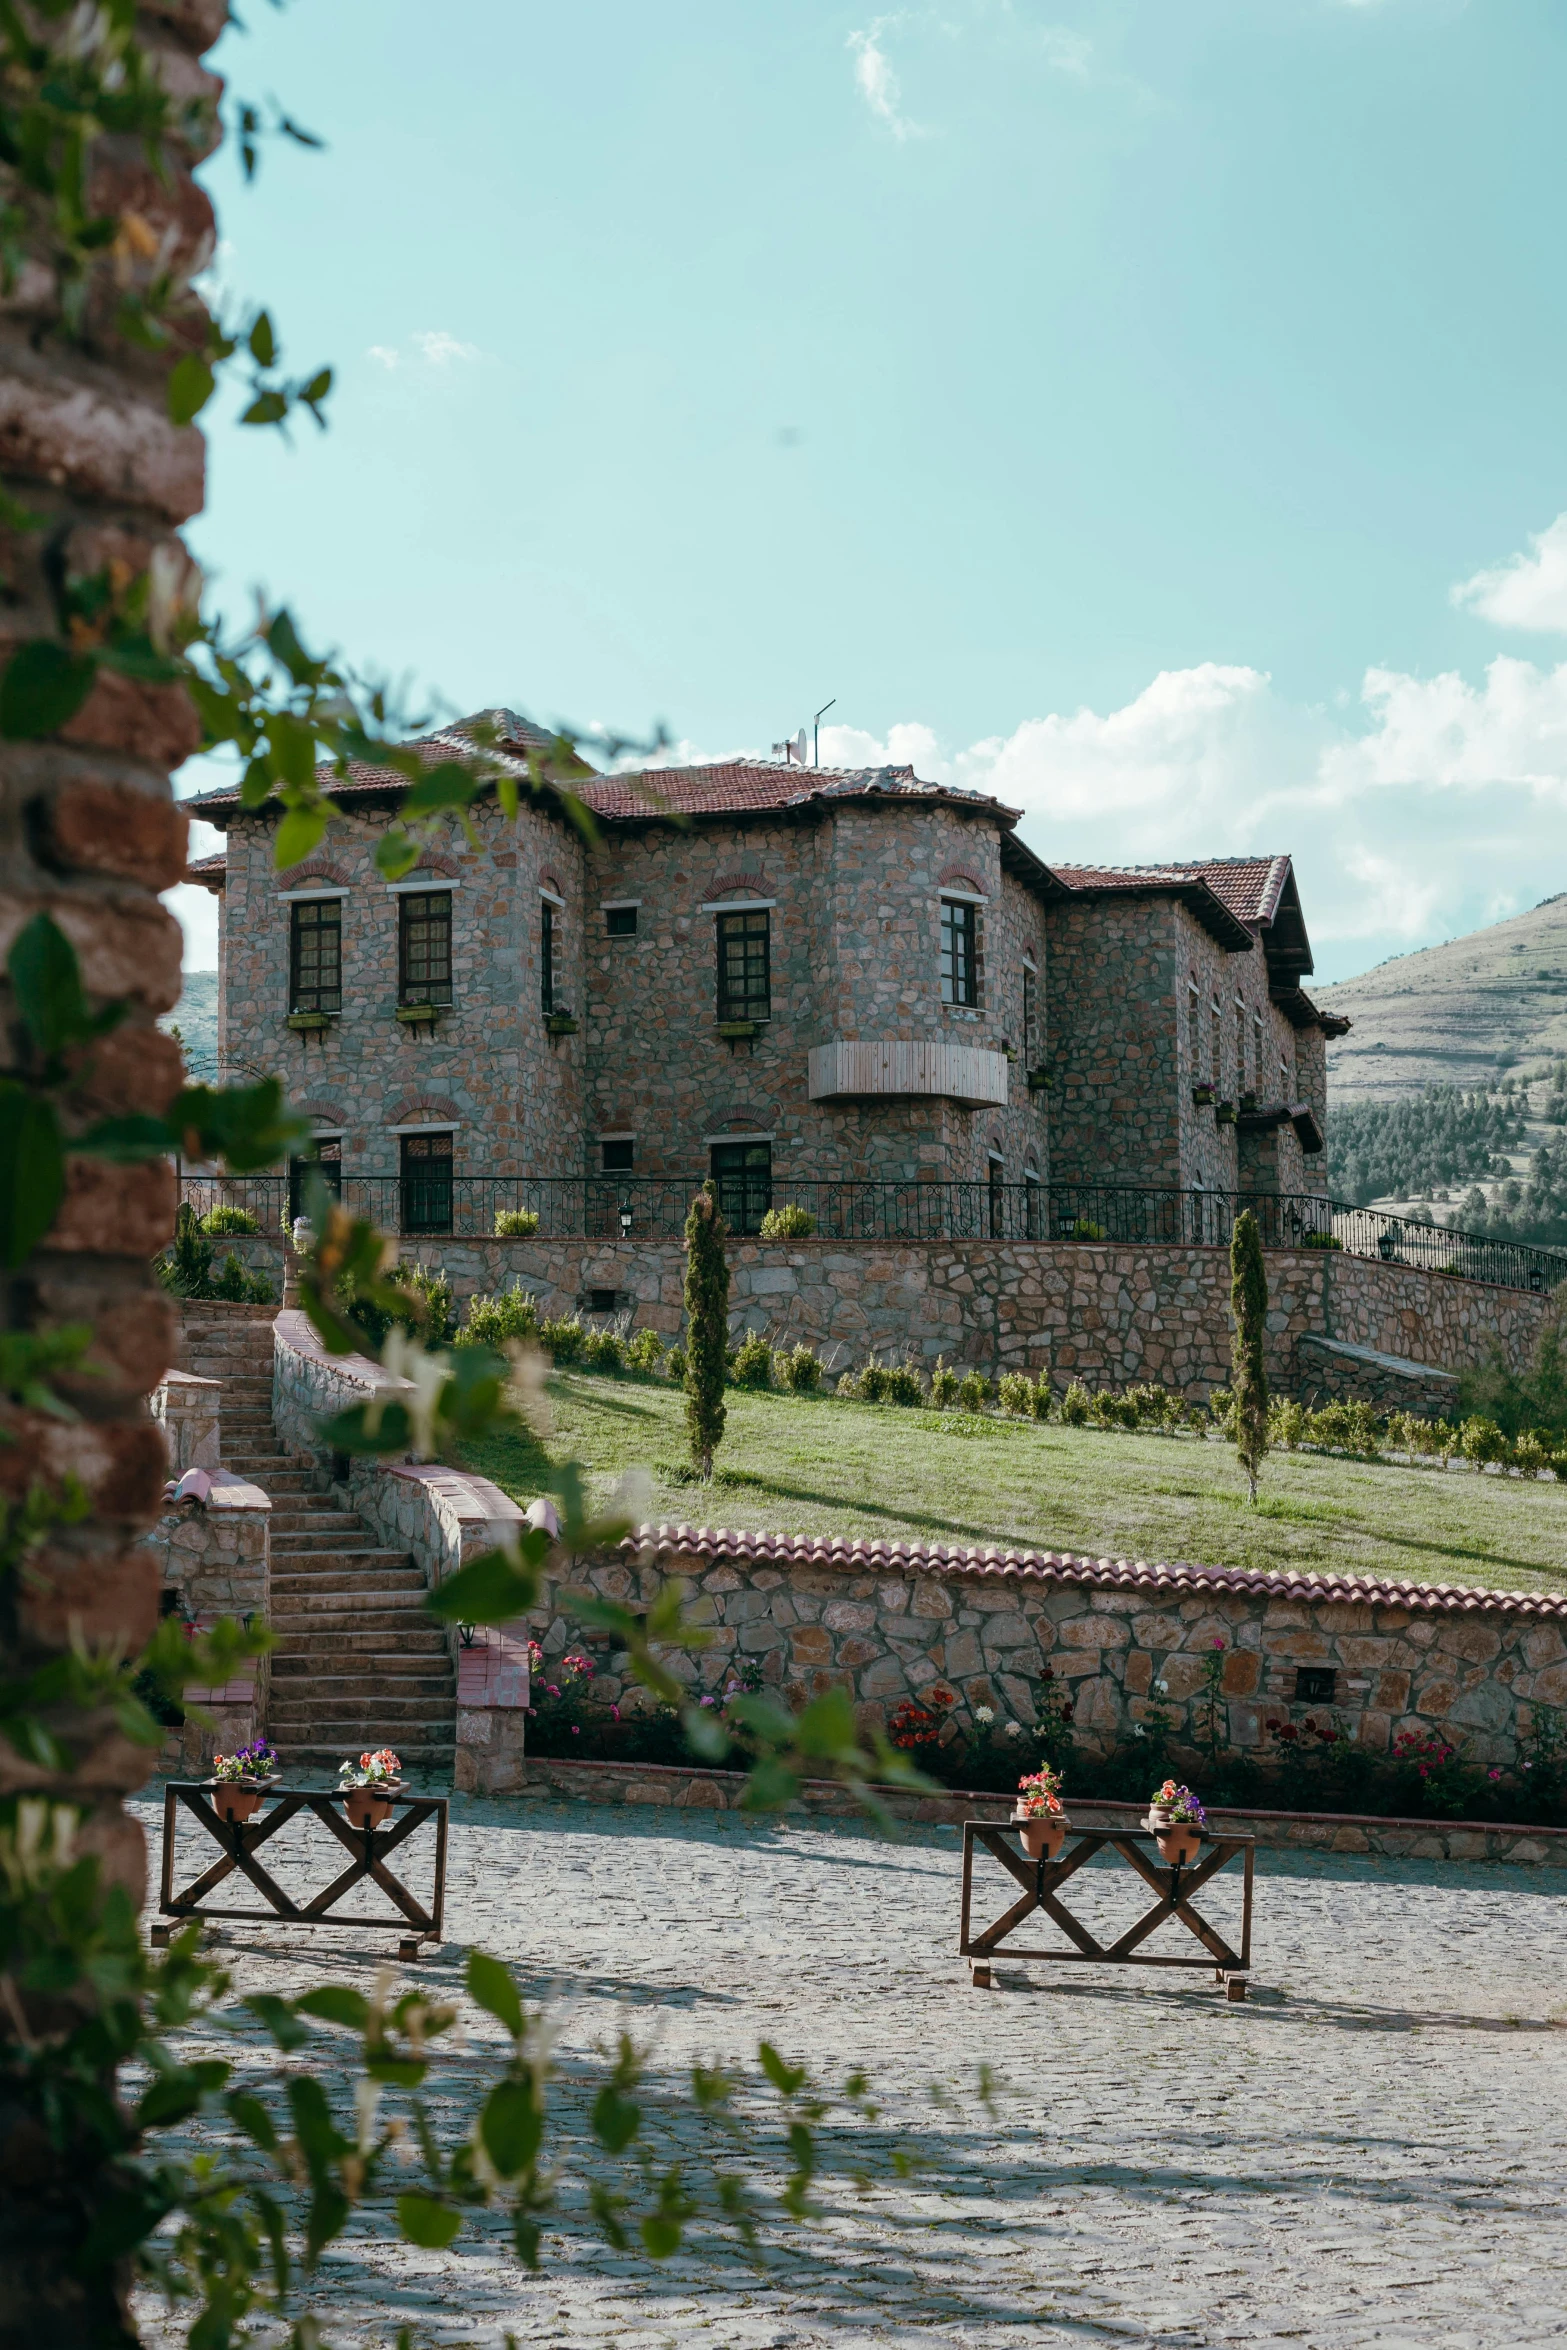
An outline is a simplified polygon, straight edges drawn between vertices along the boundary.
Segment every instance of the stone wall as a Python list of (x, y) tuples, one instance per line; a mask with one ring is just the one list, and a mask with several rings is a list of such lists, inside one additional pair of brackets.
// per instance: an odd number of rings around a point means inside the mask
[[(160, 1586), (178, 1614), (195, 1629), (207, 1630), (220, 1618), (267, 1617), (270, 1612), (270, 1499), (261, 1489), (221, 1469), (210, 1469), (211, 1485), (205, 1495), (167, 1507), (143, 1544), (156, 1563)], [(268, 1658), (245, 1663), (232, 1681), (217, 1687), (190, 1687), (184, 1701), (191, 1710), (182, 1729), (170, 1735), (167, 1765), (195, 1774), (207, 1770), (215, 1753), (229, 1753), (254, 1739), (264, 1729), (269, 1688)], [(193, 1717), (197, 1712), (211, 1716), (206, 1722)]]
[[(1176, 1739), (1193, 1755), (1207, 1662), (1224, 1643), (1220, 1706), (1223, 1738), (1238, 1750), (1256, 1750), (1270, 1721), (1334, 1715), (1363, 1746), (1385, 1754), (1400, 1730), (1447, 1733), (1478, 1763), (1512, 1768), (1536, 1707), (1567, 1703), (1567, 1598), (1342, 1577), (1311, 1578), (1067, 1557), (660, 1528), (644, 1530), (612, 1556), (562, 1564), (550, 1580), (534, 1626), (547, 1659), (594, 1638), (577, 1624), (569, 1593), (586, 1585), (623, 1603), (646, 1607), (674, 1579), (712, 1641), (699, 1655), (669, 1657), (670, 1671), (692, 1688), (719, 1688), (738, 1656), (757, 1660), (767, 1683), (796, 1706), (836, 1684), (852, 1692), (863, 1722), (883, 1726), (898, 1703), (942, 1681), (968, 1709), (983, 1704), (1022, 1724), (1036, 1720), (1045, 1688), (1069, 1695), (1078, 1738), (1100, 1755), (1129, 1739), (1156, 1704), (1174, 1715)], [(604, 1655), (591, 1692), (596, 1703), (643, 1703), (622, 1656)], [(1298, 1668), (1332, 1669), (1337, 1681), (1331, 1702), (1296, 1702)]]
[[(1157, 1380), (1198, 1401), (1230, 1376), (1229, 1261), (1225, 1249), (1073, 1243), (846, 1244), (815, 1239), (785, 1243), (737, 1242), (730, 1246), (732, 1328), (762, 1330), (838, 1352), (837, 1369), (869, 1352), (977, 1367), (992, 1375), (1009, 1368), (1050, 1371), (1058, 1388), (1077, 1378), (1094, 1387)], [(1450, 1371), (1483, 1364), (1494, 1342), (1515, 1369), (1524, 1366), (1551, 1307), (1548, 1298), (1325, 1251), (1269, 1251), (1269, 1379), (1293, 1393), (1306, 1379), (1296, 1353), (1298, 1339), (1312, 1332)], [(405, 1257), (446, 1269), (460, 1298), (522, 1284), (552, 1316), (583, 1309), (592, 1290), (610, 1290), (626, 1302), (637, 1323), (673, 1336), (682, 1324), (683, 1249), (679, 1242), (442, 1240), (406, 1245)], [(1308, 1384), (1322, 1385), (1320, 1364), (1313, 1364)]]
[(194, 1466), (213, 1472), (221, 1466), (221, 1383), (216, 1380), (171, 1370), (151, 1398), (152, 1416), (163, 1432), (171, 1478), (177, 1478)]

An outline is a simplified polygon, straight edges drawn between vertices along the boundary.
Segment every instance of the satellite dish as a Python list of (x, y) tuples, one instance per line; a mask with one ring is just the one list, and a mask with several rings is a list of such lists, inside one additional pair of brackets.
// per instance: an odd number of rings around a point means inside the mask
[(792, 756), (797, 763), (805, 765), (807, 740), (806, 730), (802, 726), (792, 740), (789, 747)]

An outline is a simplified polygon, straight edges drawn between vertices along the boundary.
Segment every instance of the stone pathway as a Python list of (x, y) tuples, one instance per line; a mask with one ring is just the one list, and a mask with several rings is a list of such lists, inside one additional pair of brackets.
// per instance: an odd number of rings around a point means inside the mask
[[(1002, 1963), (995, 1992), (974, 1992), (956, 1955), (959, 1835), (926, 1828), (891, 1846), (861, 1828), (558, 1804), (455, 1799), (446, 1951), (401, 1976), (451, 1988), (471, 1943), (508, 1958), (531, 1997), (563, 2000), (566, 2065), (625, 2024), (655, 2039), (654, 2079), (715, 2056), (751, 2060), (761, 2037), (832, 2084), (863, 2066), (886, 2106), (879, 2130), (917, 2152), (921, 2168), (900, 2180), (883, 2163), (869, 2192), (828, 2179), (815, 2226), (768, 2232), (761, 2261), (709, 2249), (659, 2264), (610, 2252), (578, 2209), (564, 2208), (547, 2230), (544, 2274), (521, 2271), (497, 2222), (471, 2224), (447, 2253), (416, 2252), (381, 2229), (330, 2254), (307, 2299), (334, 2350), (389, 2350), (405, 2324), (419, 2350), (518, 2344), (736, 2350), (896, 2350), (899, 2345), (1307, 2346), (1307, 2350), (1500, 2350), (1567, 2341), (1567, 1979), (1562, 1970), (1567, 1893), (1555, 1871), (1259, 1854), (1255, 1998), (1229, 2007), (1197, 1976)], [(324, 1930), (304, 1957), (274, 1928), (241, 1945), (231, 1926), (221, 1948), (242, 1992), (372, 1975), (371, 1937)], [(433, 2082), (438, 2106), (472, 2079), (473, 2045)], [(1134, 1899), (1109, 1871), (1094, 1875), (1094, 1900)], [(975, 2093), (982, 2066), (998, 2083), (991, 2107)], [(148, 2311), (149, 2340), (178, 2340)]]

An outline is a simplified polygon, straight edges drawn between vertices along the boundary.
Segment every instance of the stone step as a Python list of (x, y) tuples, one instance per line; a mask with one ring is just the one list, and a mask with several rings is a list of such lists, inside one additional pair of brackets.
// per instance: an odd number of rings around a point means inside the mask
[(303, 1527), (279, 1530), (274, 1519), (271, 1537), (271, 1548), (274, 1564), (281, 1558), (309, 1557), (327, 1553), (340, 1554), (358, 1554), (363, 1548), (366, 1531), (361, 1525), (351, 1523), (343, 1527)]
[[(356, 1759), (364, 1744), (356, 1732), (338, 1743), (317, 1743), (302, 1741), (278, 1748), (287, 1776), (301, 1782), (308, 1778), (319, 1778), (323, 1786), (336, 1788), (338, 1764), (345, 1759)], [(450, 1779), (455, 1757), (455, 1735), (445, 1739), (429, 1738), (416, 1742), (405, 1741), (396, 1748), (405, 1771)]]
[(271, 1667), (274, 1677), (285, 1658), (291, 1671), (304, 1662), (313, 1665), (325, 1655), (346, 1660), (372, 1659), (392, 1655), (421, 1659), (432, 1656), (450, 1661), (444, 1631), (430, 1619), (404, 1618), (380, 1610), (386, 1621), (365, 1621), (356, 1615), (324, 1628), (319, 1619), (312, 1619), (308, 1636), (301, 1638), (292, 1626), (287, 1633), (274, 1621), (273, 1628), (280, 1633), (279, 1645), (271, 1652)]
[(295, 1742), (337, 1746), (339, 1756), (350, 1755), (389, 1744), (401, 1753), (404, 1739), (421, 1742), (449, 1739), (455, 1744), (455, 1725), (451, 1711), (422, 1698), (405, 1706), (398, 1701), (367, 1698), (361, 1703), (345, 1698), (333, 1712), (286, 1713), (279, 1709), (269, 1721), (268, 1732), (283, 1747)]
[(318, 1552), (291, 1553), (284, 1571), (284, 1579), (293, 1579), (305, 1573), (309, 1564), (319, 1557), (324, 1571), (343, 1572), (353, 1575), (384, 1570), (397, 1576), (406, 1574), (423, 1583), (408, 1554), (371, 1544), (361, 1537), (360, 1546), (350, 1549), (324, 1548)]
[(415, 1601), (400, 1601), (397, 1595), (376, 1595), (348, 1607), (340, 1594), (323, 1596), (318, 1607), (273, 1608), (268, 1620), (281, 1645), (272, 1653), (299, 1653), (318, 1657), (325, 1648), (329, 1654), (342, 1640), (363, 1636), (374, 1641), (393, 1639), (400, 1643), (423, 1639), (426, 1634), (445, 1651), (444, 1633)]
[(455, 1684), (449, 1663), (419, 1658), (366, 1658), (363, 1671), (322, 1674), (305, 1659), (287, 1660), (298, 1669), (280, 1674), (274, 1656), (269, 1713), (272, 1720), (325, 1713), (333, 1715), (347, 1707), (387, 1705), (429, 1711), (432, 1703), (451, 1702)]

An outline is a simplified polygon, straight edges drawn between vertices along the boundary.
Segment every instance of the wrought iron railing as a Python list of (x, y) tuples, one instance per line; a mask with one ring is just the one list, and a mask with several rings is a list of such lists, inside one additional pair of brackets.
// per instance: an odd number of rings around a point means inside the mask
[[(1103, 1184), (801, 1179), (749, 1171), (719, 1180), (721, 1203), (734, 1230), (754, 1234), (770, 1208), (803, 1210), (817, 1239), (927, 1243), (993, 1241), (1227, 1246), (1237, 1214), (1248, 1208), (1258, 1217), (1265, 1248), (1322, 1248), (1514, 1289), (1544, 1290), (1567, 1278), (1567, 1254), (1514, 1241), (1466, 1233), (1312, 1195), (1226, 1192)], [(501, 1212), (532, 1216), (538, 1237), (655, 1240), (680, 1236), (693, 1194), (706, 1177), (591, 1177), (475, 1176), (421, 1170), (417, 1177), (342, 1175), (343, 1205), (389, 1232), (417, 1237), (492, 1238)], [(299, 1205), (299, 1188), (286, 1177), (186, 1177), (181, 1192), (200, 1214), (221, 1203), (248, 1209), (263, 1232), (277, 1234)]]

